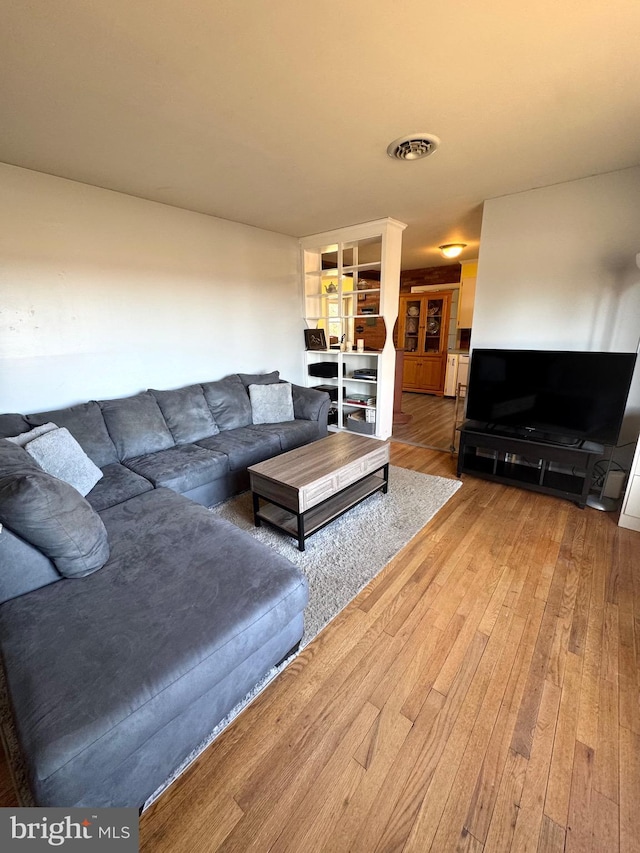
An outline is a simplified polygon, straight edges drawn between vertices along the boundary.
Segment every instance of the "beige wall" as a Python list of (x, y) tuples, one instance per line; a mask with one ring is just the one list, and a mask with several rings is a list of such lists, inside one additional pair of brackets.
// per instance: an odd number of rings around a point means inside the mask
[(167, 388), (221, 377), (229, 372), (280, 369), (282, 376), (299, 382), (302, 376), (303, 325), (299, 298), (297, 240), (288, 237), (0, 163), (0, 411), (30, 412), (85, 400), (122, 396), (150, 387)]
[[(640, 167), (489, 200), (484, 207), (471, 347), (502, 347), (605, 351), (636, 351), (640, 334), (640, 271), (636, 264), (636, 255), (640, 250)], [(640, 426), (640, 368), (636, 369), (620, 443), (636, 439)]]

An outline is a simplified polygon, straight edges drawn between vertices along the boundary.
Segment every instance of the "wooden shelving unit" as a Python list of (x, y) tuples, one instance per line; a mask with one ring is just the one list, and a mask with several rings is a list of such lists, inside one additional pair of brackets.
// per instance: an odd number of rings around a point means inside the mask
[[(314, 350), (305, 352), (305, 371), (308, 385), (330, 385), (336, 387), (338, 422), (332, 429), (345, 430), (349, 414), (364, 412), (367, 419), (362, 431), (382, 439), (388, 438), (392, 431), (395, 372), (395, 351), (391, 334), (398, 314), (401, 242), (405, 225), (392, 219), (382, 219), (301, 239), (303, 282), (303, 313), (307, 328), (324, 329), (328, 350)], [(309, 376), (309, 368), (320, 361), (335, 364), (335, 376)], [(357, 340), (376, 340), (376, 346), (357, 352)], [(367, 334), (370, 324), (376, 325), (375, 337)], [(357, 371), (366, 371), (359, 377)]]

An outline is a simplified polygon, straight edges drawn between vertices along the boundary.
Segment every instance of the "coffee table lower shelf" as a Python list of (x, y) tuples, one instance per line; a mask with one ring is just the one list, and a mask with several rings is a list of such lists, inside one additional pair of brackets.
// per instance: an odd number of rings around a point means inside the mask
[[(298, 513), (277, 504), (271, 499), (254, 492), (253, 496), (254, 508), (254, 520), (257, 527), (263, 521), (272, 526), (285, 532), (297, 540), (299, 551), (305, 551), (305, 539), (319, 530), (380, 489), (386, 494), (388, 487), (387, 465), (382, 473), (376, 472), (360, 480), (303, 513)], [(269, 502), (260, 506), (260, 499)]]

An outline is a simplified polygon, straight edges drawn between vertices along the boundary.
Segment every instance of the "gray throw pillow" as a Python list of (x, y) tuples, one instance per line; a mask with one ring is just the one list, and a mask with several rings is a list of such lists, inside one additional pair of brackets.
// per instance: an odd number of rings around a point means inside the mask
[(26, 451), (40, 466), (44, 471), (64, 481), (75, 488), (83, 496), (89, 493), (104, 474), (87, 455), (66, 428), (55, 428), (36, 437), (24, 445)]
[(109, 558), (109, 547), (106, 530), (101, 519), (85, 499), (73, 487), (37, 468), (35, 463), (20, 447), (15, 447), (15, 454), (24, 454), (24, 461), (17, 455), (12, 458), (4, 451), (0, 455), (0, 522), (13, 532), (37, 548), (53, 561), (60, 574), (67, 577), (80, 577), (90, 574), (103, 566)]
[(251, 404), (253, 424), (279, 423), (294, 420), (294, 414), (291, 383), (281, 383), (277, 384), (256, 384), (248, 387)]

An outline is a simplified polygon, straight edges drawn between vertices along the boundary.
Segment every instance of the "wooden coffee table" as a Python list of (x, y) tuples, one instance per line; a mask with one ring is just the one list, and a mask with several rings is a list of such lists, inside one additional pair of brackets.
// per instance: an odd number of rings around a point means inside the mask
[(299, 550), (305, 551), (305, 539), (378, 490), (388, 492), (389, 444), (353, 433), (340, 432), (249, 467), (250, 485), (253, 496), (254, 523), (259, 527), (263, 521), (297, 539)]

